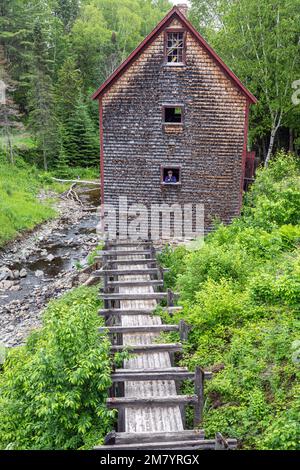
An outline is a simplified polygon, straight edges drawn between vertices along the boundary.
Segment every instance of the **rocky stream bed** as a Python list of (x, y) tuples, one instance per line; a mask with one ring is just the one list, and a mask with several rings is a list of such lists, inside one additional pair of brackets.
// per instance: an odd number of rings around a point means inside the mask
[[(83, 272), (81, 268), (87, 267), (87, 255), (98, 245), (99, 241), (96, 231), (98, 219), (96, 210), (99, 204), (100, 197), (98, 189), (82, 188), (79, 193), (80, 199), (84, 202), (83, 206), (71, 200), (65, 199), (60, 199), (56, 206), (60, 215), (57, 219), (47, 222), (29, 234), (25, 234), (21, 237), (0, 250), (0, 342), (9, 347), (16, 346), (24, 342), (29, 332), (41, 325), (41, 314), (47, 303), (73, 287), (84, 283), (89, 277), (88, 268)], [(49, 194), (43, 194), (40, 198), (49, 197)]]

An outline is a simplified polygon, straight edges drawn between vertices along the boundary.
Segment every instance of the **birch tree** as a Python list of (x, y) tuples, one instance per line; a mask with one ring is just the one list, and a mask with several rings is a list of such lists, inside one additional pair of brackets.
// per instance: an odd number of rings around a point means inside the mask
[(236, 2), (231, 2), (222, 18), (223, 27), (215, 32), (215, 45), (222, 57), (233, 69), (257, 97), (259, 101), (252, 111), (252, 121), (256, 136), (262, 136), (268, 133), (269, 139), (265, 160), (266, 167), (273, 153), (275, 140), (279, 130), (288, 120), (294, 106), (292, 99), (292, 83), (300, 77), (300, 0), (240, 0)]

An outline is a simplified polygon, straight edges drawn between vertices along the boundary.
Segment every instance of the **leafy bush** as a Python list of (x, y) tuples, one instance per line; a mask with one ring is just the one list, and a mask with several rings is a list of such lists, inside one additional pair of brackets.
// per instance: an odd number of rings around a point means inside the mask
[(202, 248), (193, 252), (168, 248), (161, 260), (164, 265), (171, 268), (171, 284), (179, 288), (181, 295), (180, 302), (185, 308), (173, 318), (164, 317), (173, 324), (183, 316), (191, 328), (182, 363), (192, 369), (200, 365), (215, 372), (213, 380), (206, 384), (206, 397), (203, 426), (208, 436), (212, 436), (218, 431), (238, 439), (242, 448), (257, 449), (300, 449), (300, 437), (299, 416), (300, 409), (299, 380), (299, 344), (300, 325), (299, 316), (300, 294), (300, 253), (299, 244), (300, 170), (299, 159), (280, 153), (267, 169), (260, 170), (250, 192), (246, 197), (242, 216), (228, 226), (219, 224), (214, 232), (208, 235)]
[(99, 305), (97, 297), (97, 288), (78, 288), (58, 300), (51, 302), (44, 315), (42, 329), (32, 333), (28, 339), (26, 345), (10, 351), (4, 365), (4, 370), (0, 377), (0, 447), (18, 449), (76, 449), (89, 448), (98, 443), (110, 428), (114, 413), (106, 408), (105, 402), (110, 384), (111, 363), (109, 355), (110, 344), (106, 336), (98, 334), (99, 319), (97, 312)]

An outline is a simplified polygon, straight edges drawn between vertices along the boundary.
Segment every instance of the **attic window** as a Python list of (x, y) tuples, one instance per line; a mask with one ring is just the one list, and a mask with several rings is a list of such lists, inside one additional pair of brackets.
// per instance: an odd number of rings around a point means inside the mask
[(164, 109), (164, 123), (167, 124), (181, 124), (183, 121), (183, 110), (181, 106), (165, 106)]
[(168, 31), (166, 34), (166, 63), (173, 64), (184, 63), (185, 59), (184, 55), (185, 35), (184, 31)]

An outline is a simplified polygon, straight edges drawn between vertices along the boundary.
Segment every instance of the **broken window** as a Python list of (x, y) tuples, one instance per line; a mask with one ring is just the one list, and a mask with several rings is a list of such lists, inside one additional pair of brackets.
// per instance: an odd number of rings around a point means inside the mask
[(183, 122), (183, 118), (182, 107), (178, 106), (165, 106), (164, 109), (164, 123), (181, 123)]
[(167, 64), (168, 63), (183, 63), (184, 61), (184, 32), (182, 31), (180, 32), (167, 32), (166, 57)]

